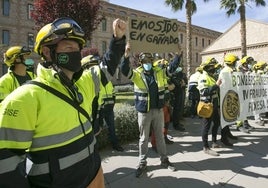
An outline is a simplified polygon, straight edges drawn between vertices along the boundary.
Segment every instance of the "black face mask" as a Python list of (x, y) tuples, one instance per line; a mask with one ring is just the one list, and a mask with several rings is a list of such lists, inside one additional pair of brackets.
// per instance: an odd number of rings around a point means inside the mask
[(74, 72), (78, 72), (81, 68), (81, 55), (80, 51), (75, 51), (77, 52), (66, 52), (56, 53), (56, 58), (58, 66), (65, 68), (70, 71)]

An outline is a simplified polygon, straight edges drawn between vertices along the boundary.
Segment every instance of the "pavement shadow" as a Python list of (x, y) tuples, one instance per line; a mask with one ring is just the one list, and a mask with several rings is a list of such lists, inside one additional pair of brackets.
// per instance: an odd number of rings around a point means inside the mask
[[(263, 134), (268, 132), (267, 126), (261, 127), (257, 127), (249, 134), (240, 132), (232, 128), (231, 130), (233, 134), (239, 137), (238, 141), (234, 141), (234, 147), (230, 148), (219, 148), (217, 150), (222, 157), (215, 157), (207, 156), (199, 151), (202, 151), (201, 128), (200, 119), (189, 119), (185, 121), (186, 132), (180, 132), (170, 128), (169, 133), (174, 139), (175, 143), (167, 146), (168, 155), (171, 156), (181, 153), (177, 161), (172, 160), (172, 161), (178, 170), (191, 171), (219, 171), (230, 170), (235, 174), (240, 174), (256, 178), (268, 178), (268, 173), (266, 172), (262, 173), (262, 170), (258, 170), (254, 171), (254, 168), (264, 169), (268, 167), (267, 159), (268, 153), (267, 145), (268, 141), (268, 134)], [(173, 182), (180, 183), (180, 187), (188, 187), (186, 186), (181, 186), (181, 182), (190, 182), (192, 186), (190, 187), (218, 187), (225, 186), (227, 181), (223, 183), (212, 185), (204, 181), (198, 179), (192, 178), (158, 177), (151, 177), (149, 172), (144, 176), (150, 179), (155, 179), (159, 183), (167, 181), (172, 183), (165, 187), (172, 188), (173, 186)], [(103, 157), (120, 156), (134, 156), (138, 158), (139, 153), (138, 140), (136, 142), (124, 145), (125, 152), (119, 152), (108, 149), (101, 151)], [(124, 168), (120, 167), (109, 173), (105, 173), (105, 177), (114, 176), (113, 179), (118, 180), (130, 176), (135, 179), (134, 173), (136, 168), (134, 165), (133, 168)], [(159, 155), (149, 147), (148, 152), (148, 158), (159, 158)], [(150, 173), (161, 169), (161, 165), (153, 165), (148, 166)], [(188, 160), (189, 153), (196, 156), (199, 160), (198, 161)], [(227, 187), (241, 188), (240, 186), (229, 184)], [(133, 186), (125, 186), (130, 188)], [(220, 133), (218, 137), (220, 140)], [(114, 182), (109, 182), (110, 184)], [(112, 187), (117, 187), (113, 185)], [(177, 188), (178, 186), (174, 185)]]
[[(119, 168), (109, 173), (105, 173), (105, 187), (108, 188), (122, 188), (120, 187), (135, 188), (139, 187), (144, 188), (156, 188), (154, 187), (161, 188), (197, 188), (206, 188), (210, 187), (219, 188), (225, 187), (232, 188), (244, 188), (241, 186), (236, 185), (229, 183), (221, 183), (223, 182), (215, 183), (208, 183), (208, 182), (192, 177), (194, 178), (178, 177), (180, 178), (168, 176), (160, 176), (154, 177), (153, 173), (149, 173), (153, 170), (150, 165), (149, 167), (148, 165), (149, 170), (146, 171), (140, 178), (136, 178), (134, 172), (132, 168)], [(113, 177), (113, 181), (109, 181), (109, 180), (112, 175)]]

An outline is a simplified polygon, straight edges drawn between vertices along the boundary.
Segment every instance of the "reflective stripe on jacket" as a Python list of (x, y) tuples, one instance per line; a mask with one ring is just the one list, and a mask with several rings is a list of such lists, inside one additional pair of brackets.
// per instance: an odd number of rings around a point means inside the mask
[(218, 97), (218, 92), (216, 90), (211, 93), (209, 92), (210, 88), (216, 84), (216, 80), (205, 71), (204, 70), (202, 74), (199, 78), (198, 83), (198, 87), (200, 94), (200, 100), (205, 101), (211, 101), (215, 99), (216, 99), (217, 105), (219, 104)]
[[(87, 172), (83, 170), (75, 169), (91, 156), (94, 151), (95, 142), (95, 138), (92, 130), (91, 119), (89, 120), (80, 113), (72, 106), (68, 103), (40, 87), (32, 84), (27, 84), (21, 86), (5, 98), (0, 105), (0, 137), (0, 151), (6, 148), (10, 149), (27, 150), (30, 157), (33, 163), (33, 167), (30, 171), (30, 175), (43, 175), (45, 179), (52, 175), (54, 176), (53, 172), (61, 172), (62, 176), (66, 176), (63, 170), (72, 168), (77, 173), (81, 174), (81, 178), (87, 177)], [(92, 101), (99, 91), (97, 86), (98, 80), (94, 80), (92, 75), (85, 72), (75, 84), (83, 97), (83, 101), (80, 106), (91, 116), (92, 112)], [(36, 80), (56, 89), (69, 97), (69, 93), (59, 80), (54, 70), (44, 68), (41, 64), (37, 69), (39, 77)], [(15, 155), (0, 159), (0, 165), (1, 167), (0, 174), (15, 171), (18, 165), (23, 159)], [(1, 168), (5, 165), (5, 169)], [(45, 180), (49, 183), (50, 180)]]
[(192, 86), (197, 86), (198, 85), (198, 81), (201, 75), (201, 73), (197, 71), (198, 72), (196, 72), (190, 76), (189, 81), (189, 87)]
[[(2, 102), (0, 110), (4, 115), (0, 117), (1, 126), (0, 129), (6, 133), (3, 135), (8, 135), (8, 138), (0, 136), (0, 141), (6, 148), (15, 148), (19, 149), (28, 148), (30, 152), (48, 149), (63, 146), (84, 136), (80, 124), (80, 119), (83, 124), (85, 133), (91, 132), (91, 123), (83, 115), (79, 115), (76, 109), (61, 99), (43, 89), (38, 86), (28, 84), (20, 87), (12, 93)], [(96, 94), (94, 82), (91, 75), (84, 73), (80, 79), (76, 83), (78, 90), (84, 97), (81, 106), (91, 115), (91, 103)], [(38, 68), (39, 77), (34, 80), (42, 82), (56, 89), (65, 95), (70, 96), (67, 90), (55, 76), (55, 72), (53, 70), (44, 68), (40, 65)], [(57, 125), (52, 129), (48, 129), (52, 125)], [(81, 79), (83, 82), (79, 83)]]
[[(0, 105), (0, 187), (15, 187), (28, 188), (28, 181), (35, 187), (70, 187), (74, 188), (87, 187), (95, 176), (99, 169), (101, 164), (101, 160), (95, 144), (96, 140), (91, 125), (91, 118), (88, 119), (75, 108), (55, 95), (36, 85), (31, 84), (27, 84), (18, 88), (4, 99)], [(100, 88), (100, 82), (98, 75), (88, 74), (88, 72), (83, 72), (82, 76), (75, 82), (77, 88), (83, 99), (80, 106), (92, 117), (92, 104), (99, 92)], [(112, 38), (109, 49), (105, 55), (103, 60), (109, 69), (108, 73), (112, 75), (117, 67), (125, 48), (125, 36), (120, 39)], [(37, 70), (38, 77), (35, 80), (43, 83), (70, 97), (69, 93), (59, 80), (57, 73), (51, 69), (47, 69), (39, 64)], [(25, 170), (25, 160), (26, 156), (34, 163), (27, 177)], [(6, 170), (1, 170), (3, 166)], [(28, 152), (28, 155), (24, 154)]]
[(205, 71), (204, 70), (202, 74), (199, 78), (198, 83), (198, 89), (201, 90), (208, 88), (216, 84), (216, 82), (214, 78), (208, 75), (209, 74)]
[(108, 104), (113, 105), (115, 102), (115, 94), (114, 87), (111, 81), (109, 81), (100, 92), (100, 98), (102, 105), (110, 105)]
[[(143, 71), (144, 71), (142, 67), (138, 67), (137, 69), (133, 70), (133, 75), (132, 73), (131, 79), (134, 83), (135, 104), (137, 111), (142, 112), (147, 112), (150, 110), (149, 101), (150, 101), (149, 94), (149, 90), (144, 73)], [(154, 71), (154, 75), (158, 88), (158, 108), (162, 108), (164, 104), (164, 100), (165, 92), (166, 81), (163, 69), (162, 69), (158, 67), (153, 67)]]

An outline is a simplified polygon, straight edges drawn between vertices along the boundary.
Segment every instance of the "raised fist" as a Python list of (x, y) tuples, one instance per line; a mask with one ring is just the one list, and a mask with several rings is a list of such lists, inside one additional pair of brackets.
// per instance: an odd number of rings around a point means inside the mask
[(125, 35), (126, 31), (126, 25), (125, 21), (122, 20), (118, 18), (119, 19), (114, 20), (113, 25), (113, 31), (114, 37), (119, 39), (120, 38), (121, 38)]

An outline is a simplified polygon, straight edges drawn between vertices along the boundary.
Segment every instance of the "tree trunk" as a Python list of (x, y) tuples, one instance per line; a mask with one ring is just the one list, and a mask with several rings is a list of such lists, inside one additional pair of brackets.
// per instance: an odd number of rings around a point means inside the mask
[(247, 50), (246, 35), (246, 20), (245, 15), (246, 13), (245, 6), (244, 2), (241, 2), (240, 13), (240, 22), (241, 26), (240, 30), (241, 36), (241, 50), (242, 58), (247, 55)]
[(192, 7), (191, 1), (189, 0), (187, 0), (186, 5), (186, 62), (187, 70), (186, 75), (187, 73), (187, 78), (189, 79), (191, 73), (192, 57), (192, 47), (191, 26)]

